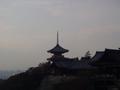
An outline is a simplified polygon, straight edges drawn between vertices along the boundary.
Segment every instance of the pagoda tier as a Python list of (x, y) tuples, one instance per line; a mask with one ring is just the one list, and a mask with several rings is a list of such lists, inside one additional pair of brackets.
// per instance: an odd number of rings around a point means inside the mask
[(61, 55), (69, 51), (70, 50), (65, 49), (58, 44), (53, 48), (54, 49), (48, 50), (48, 52), (53, 54), (56, 55)]
[(53, 49), (49, 50), (48, 51), (48, 52), (53, 54), (56, 55), (61, 55), (69, 51), (70, 50), (65, 49), (59, 45), (59, 35), (57, 31), (57, 43), (55, 47)]

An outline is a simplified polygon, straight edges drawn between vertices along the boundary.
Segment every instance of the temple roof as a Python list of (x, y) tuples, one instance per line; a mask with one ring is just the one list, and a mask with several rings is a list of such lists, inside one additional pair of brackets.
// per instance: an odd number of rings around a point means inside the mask
[(58, 44), (54, 47), (54, 48), (48, 51), (50, 53), (54, 53), (52, 54), (58, 53), (56, 54), (60, 53), (60, 54), (68, 52), (70, 50), (65, 49)]
[(71, 69), (91, 69), (92, 67), (93, 66), (89, 66), (91, 65), (84, 63), (79, 62), (81, 61), (76, 61), (72, 60), (74, 61), (69, 60), (67, 61), (58, 61), (54, 62), (56, 66), (60, 68)]
[(105, 52), (99, 51), (97, 51), (95, 55), (92, 59), (91, 61), (95, 62), (99, 60), (103, 57), (104, 53)]
[(82, 62), (77, 58), (67, 58), (63, 57), (54, 58), (56, 59), (56, 61), (55, 59), (53, 63), (56, 67), (61, 68), (73, 70), (82, 69), (92, 69), (93, 67), (87, 63), (86, 62)]
[(107, 49), (103, 52), (96, 52), (96, 54), (92, 59), (92, 63), (95, 65), (104, 65), (102, 64), (107, 65), (120, 65), (120, 50), (111, 49)]

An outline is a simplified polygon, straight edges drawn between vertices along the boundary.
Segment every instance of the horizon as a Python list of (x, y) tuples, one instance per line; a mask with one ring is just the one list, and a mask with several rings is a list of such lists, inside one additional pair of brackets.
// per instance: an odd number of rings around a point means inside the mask
[(0, 55), (0, 70), (25, 70), (31, 67), (36, 67), (39, 63), (47, 61), (46, 59), (50, 57), (52, 55), (46, 52), (49, 50), (53, 48), (56, 44), (57, 36), (56, 32), (59, 31), (60, 37), (59, 41), (61, 46), (65, 48), (66, 49), (70, 50), (69, 52), (64, 55), (67, 57), (71, 57), (69, 58), (76, 57), (81, 58), (88, 51), (92, 52), (91, 53), (93, 57), (96, 51), (103, 51), (106, 49), (104, 48), (118, 49), (120, 46), (120, 40), (119, 42), (120, 34), (120, 1), (118, 0), (73, 0), (58, 0), (60, 1), (52, 0), (19, 0), (21, 1), (13, 0), (0, 0)]

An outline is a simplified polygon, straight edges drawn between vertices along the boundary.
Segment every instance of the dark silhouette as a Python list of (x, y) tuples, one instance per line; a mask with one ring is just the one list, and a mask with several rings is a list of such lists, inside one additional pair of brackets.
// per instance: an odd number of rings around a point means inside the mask
[(59, 45), (59, 37), (57, 32), (57, 45), (52, 49), (47, 52), (54, 54), (53, 55), (52, 57), (48, 59), (48, 62), (40, 64), (39, 65), (38, 67), (32, 67), (30, 68), (25, 72), (12, 76), (6, 80), (0, 80), (0, 90), (68, 90), (66, 89), (71, 90), (120, 90), (120, 49), (115, 50), (113, 49), (107, 49), (104, 51), (95, 52), (97, 53), (92, 58), (89, 50), (85, 55), (85, 56), (80, 59), (76, 58), (68, 58), (63, 56), (65, 55), (62, 55), (70, 50), (65, 49)]

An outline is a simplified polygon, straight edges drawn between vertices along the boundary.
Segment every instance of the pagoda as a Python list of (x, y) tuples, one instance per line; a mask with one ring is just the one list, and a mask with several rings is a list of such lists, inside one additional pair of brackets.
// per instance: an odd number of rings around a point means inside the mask
[(69, 52), (69, 50), (65, 49), (61, 46), (59, 44), (59, 35), (57, 31), (57, 43), (55, 47), (50, 50), (47, 51), (47, 52), (52, 54), (52, 57), (51, 57), (47, 59), (49, 64), (50, 64), (51, 70), (51, 74), (56, 75), (75, 75), (79, 74), (80, 71), (89, 71), (93, 69), (94, 68), (90, 66), (88, 62), (90, 61), (88, 59), (90, 58), (82, 58), (82, 60), (78, 60), (80, 59), (78, 57), (72, 58), (66, 57), (62, 54), (68, 53), (66, 52)]
[(49, 53), (53, 54), (53, 56), (52, 57), (47, 59), (47, 60), (52, 61), (54, 61), (57, 57), (57, 59), (60, 58), (64, 58), (63, 54), (69, 52), (69, 50), (65, 49), (61, 46), (59, 44), (59, 33), (57, 31), (57, 43), (55, 47), (50, 50), (46, 51)]

